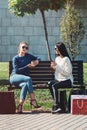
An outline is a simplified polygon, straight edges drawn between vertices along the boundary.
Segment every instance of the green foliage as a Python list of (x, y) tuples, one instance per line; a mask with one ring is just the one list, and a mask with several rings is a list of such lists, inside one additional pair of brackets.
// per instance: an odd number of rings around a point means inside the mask
[(40, 10), (42, 16), (44, 27), (46, 41), (46, 45), (48, 54), (48, 59), (51, 60), (51, 56), (49, 44), (48, 40), (48, 36), (45, 17), (44, 11), (48, 11), (49, 9), (52, 10), (58, 11), (59, 9), (63, 8), (66, 1), (67, 0), (8, 0), (8, 5), (10, 12), (18, 16), (22, 16), (22, 17), (26, 14), (35, 14), (37, 10)]
[(8, 5), (11, 12), (11, 13), (15, 13), (13, 14), (20, 16), (24, 16), (26, 14), (35, 14), (35, 13), (38, 9), (41, 10), (46, 11), (44, 10), (48, 11), (48, 9), (58, 11), (59, 9), (64, 7), (64, 2), (65, 4), (66, 0), (8, 0)]
[(79, 10), (76, 9), (73, 3), (67, 3), (66, 7), (65, 12), (61, 19), (61, 25), (60, 23), (61, 29), (62, 35), (61, 33), (62, 38), (64, 41), (67, 47), (68, 49), (69, 47), (69, 50), (73, 59), (79, 54), (81, 49), (80, 47), (80, 43), (83, 39), (84, 38), (85, 30), (84, 23)]

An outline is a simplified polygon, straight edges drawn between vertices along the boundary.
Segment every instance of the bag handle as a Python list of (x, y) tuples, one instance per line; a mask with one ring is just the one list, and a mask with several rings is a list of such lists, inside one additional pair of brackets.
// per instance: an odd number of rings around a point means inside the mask
[(79, 109), (82, 109), (83, 107), (83, 100), (80, 101), (82, 101), (80, 106), (79, 101), (78, 99), (77, 101), (77, 105)]

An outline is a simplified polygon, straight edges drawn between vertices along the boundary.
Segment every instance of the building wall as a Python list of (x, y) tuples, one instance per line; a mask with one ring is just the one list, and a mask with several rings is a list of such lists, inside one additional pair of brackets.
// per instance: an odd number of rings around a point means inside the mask
[[(7, 0), (0, 0), (0, 61), (7, 61), (11, 60), (13, 56), (17, 54), (17, 49), (18, 45), (21, 41), (25, 41), (29, 43), (29, 52), (40, 57), (43, 60), (48, 60), (48, 56), (46, 46), (45, 36), (44, 34), (43, 23), (41, 15), (39, 11), (34, 15), (27, 16), (21, 17), (17, 17), (10, 13), (8, 9), (8, 5)], [(53, 11), (45, 12), (47, 27), (49, 37), (49, 41), (51, 52), (52, 58), (53, 60), (55, 56), (54, 51), (54, 46), (56, 42), (60, 41), (60, 30), (59, 26), (60, 22), (60, 19), (64, 11), (65, 10), (61, 10), (57, 12)], [(86, 29), (87, 30), (87, 1), (85, 0), (80, 0), (78, 3), (78, 0), (76, 0), (76, 6), (81, 10), (82, 16), (84, 20)], [(81, 52), (79, 56), (77, 56), (77, 59), (87, 61), (87, 32), (86, 30), (86, 34), (84, 39), (81, 44), (82, 48)]]

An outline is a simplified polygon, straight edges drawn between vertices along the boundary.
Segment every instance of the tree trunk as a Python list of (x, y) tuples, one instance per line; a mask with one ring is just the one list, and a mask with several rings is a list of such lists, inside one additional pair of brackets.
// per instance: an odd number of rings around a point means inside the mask
[(46, 46), (48, 54), (48, 60), (52, 61), (50, 60), (52, 60), (51, 57), (50, 49), (48, 40), (48, 36), (46, 24), (45, 15), (43, 10), (40, 10), (42, 16), (44, 27), (45, 34), (46, 42)]

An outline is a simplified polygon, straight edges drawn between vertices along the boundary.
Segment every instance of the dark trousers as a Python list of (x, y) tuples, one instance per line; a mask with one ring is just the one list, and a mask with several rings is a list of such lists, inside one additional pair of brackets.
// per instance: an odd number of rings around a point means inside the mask
[(54, 80), (48, 82), (48, 83), (51, 94), (54, 100), (54, 104), (58, 104), (58, 88), (62, 88), (71, 87), (72, 85), (71, 84), (71, 80), (69, 78), (68, 80), (62, 81), (58, 82), (60, 81)]

